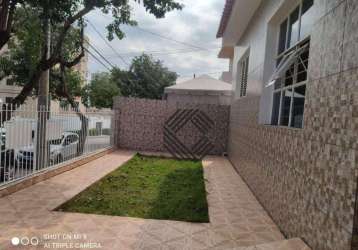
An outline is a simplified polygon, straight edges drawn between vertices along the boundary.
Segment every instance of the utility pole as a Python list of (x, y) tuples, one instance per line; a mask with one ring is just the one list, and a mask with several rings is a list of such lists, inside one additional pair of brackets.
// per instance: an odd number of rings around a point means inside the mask
[[(34, 166), (39, 170), (44, 168), (48, 166), (49, 158), (49, 144), (47, 138), (47, 120), (49, 119), (50, 109), (49, 84), (50, 70), (45, 70), (47, 71), (43, 71), (39, 81), (37, 111), (38, 111), (37, 116), (38, 120), (37, 121), (36, 146), (36, 161)], [(50, 59), (51, 47), (51, 26), (49, 18), (46, 18), (43, 22), (44, 31), (46, 42), (44, 43), (46, 47), (44, 51), (46, 59)]]

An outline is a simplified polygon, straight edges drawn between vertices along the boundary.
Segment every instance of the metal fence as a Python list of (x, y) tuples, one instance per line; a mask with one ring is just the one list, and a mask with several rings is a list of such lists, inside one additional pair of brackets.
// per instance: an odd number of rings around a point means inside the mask
[(37, 105), (28, 105), (16, 106), (8, 104), (0, 106), (0, 186), (25, 178), (45, 169), (57, 166), (62, 163), (102, 149), (108, 148), (113, 145), (112, 127), (113, 111), (89, 111), (81, 112), (71, 109), (62, 109), (58, 107), (54, 107), (46, 109), (43, 107), (37, 108)]

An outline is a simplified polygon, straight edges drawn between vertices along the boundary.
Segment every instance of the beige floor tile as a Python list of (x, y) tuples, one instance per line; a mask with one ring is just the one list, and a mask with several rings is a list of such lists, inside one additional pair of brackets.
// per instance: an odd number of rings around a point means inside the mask
[[(284, 239), (277, 227), (258, 202), (245, 183), (235, 171), (227, 159), (220, 157), (207, 157), (203, 162), (205, 180), (208, 197), (210, 223), (190, 223), (174, 221), (152, 220), (122, 217), (56, 212), (52, 210), (77, 194), (93, 183), (112, 171), (132, 157), (134, 153), (120, 150), (93, 161), (80, 167), (64, 173), (8, 196), (0, 199), (0, 214), (6, 214), (6, 216), (0, 216), (0, 225), (6, 230), (1, 230), (0, 239), (0, 250), (9, 247), (11, 237), (18, 236), (34, 236), (41, 237), (45, 234), (66, 233), (79, 233), (84, 234), (93, 241), (101, 243), (104, 249), (174, 249), (191, 250), (212, 249), (272, 250), (272, 246), (276, 250), (306, 250), (303, 242), (298, 239), (289, 241), (275, 242)], [(256, 249), (255, 244), (270, 243), (277, 245), (259, 245)]]

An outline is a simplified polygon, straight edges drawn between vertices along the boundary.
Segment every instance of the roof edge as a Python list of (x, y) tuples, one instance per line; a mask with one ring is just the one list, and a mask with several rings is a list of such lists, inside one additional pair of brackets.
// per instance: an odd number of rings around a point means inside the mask
[(233, 6), (235, 2), (235, 0), (226, 0), (226, 1), (222, 15), (219, 27), (217, 33), (216, 37), (219, 38), (223, 37), (223, 35), (225, 31), (229, 20), (232, 12)]
[(193, 94), (210, 95), (219, 95), (230, 96), (233, 94), (233, 90), (212, 90), (194, 89), (165, 89), (165, 94), (179, 94), (188, 95)]

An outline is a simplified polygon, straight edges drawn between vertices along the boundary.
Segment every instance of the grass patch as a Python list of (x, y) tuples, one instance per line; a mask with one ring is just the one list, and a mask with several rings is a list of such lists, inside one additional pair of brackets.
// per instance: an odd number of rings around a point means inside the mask
[(189, 161), (159, 158), (136, 155), (132, 159), (122, 166), (92, 185), (69, 201), (59, 207), (57, 210), (62, 211), (97, 214), (134, 217), (145, 218), (173, 220), (195, 222), (209, 222), (207, 201), (203, 175), (203, 169), (200, 161)]

